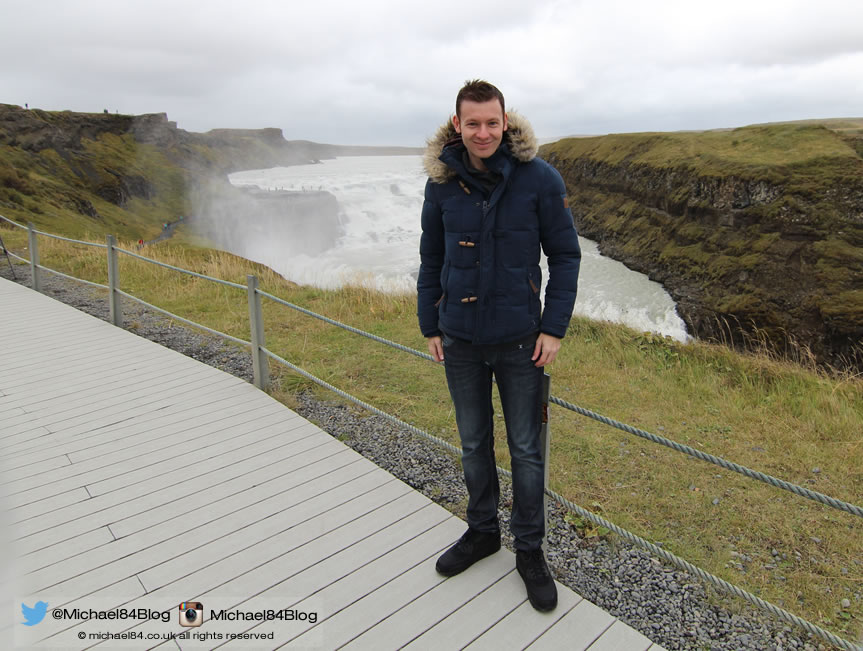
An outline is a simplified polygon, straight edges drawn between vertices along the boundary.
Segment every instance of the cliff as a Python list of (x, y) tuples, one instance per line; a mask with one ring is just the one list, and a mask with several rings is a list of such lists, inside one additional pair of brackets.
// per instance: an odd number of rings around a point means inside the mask
[[(0, 103), (0, 211), (9, 218), (34, 222), (38, 227), (69, 235), (113, 233), (122, 237), (150, 239), (160, 231), (162, 223), (176, 220), (179, 215), (193, 215), (199, 207), (212, 205), (212, 194), (228, 200), (235, 191), (226, 178), (229, 172), (315, 162), (341, 155), (418, 154), (421, 148), (357, 147), (285, 140), (280, 129), (217, 129), (203, 134), (181, 130), (162, 113), (136, 116), (99, 113), (50, 112)], [(296, 212), (287, 202), (297, 203), (295, 196), (284, 196), (286, 210), (278, 211), (269, 200), (265, 210), (270, 215)], [(247, 208), (252, 202), (248, 196), (236, 194), (237, 201)], [(324, 202), (331, 213), (330, 198)]]
[(677, 302), (679, 311), (693, 335), (746, 347), (767, 345), (778, 351), (809, 349), (818, 361), (838, 367), (863, 368), (863, 134), (863, 121), (830, 124), (776, 124), (698, 133), (653, 133), (567, 139), (543, 147), (540, 153), (563, 174), (578, 230), (598, 242), (602, 252), (662, 283)]

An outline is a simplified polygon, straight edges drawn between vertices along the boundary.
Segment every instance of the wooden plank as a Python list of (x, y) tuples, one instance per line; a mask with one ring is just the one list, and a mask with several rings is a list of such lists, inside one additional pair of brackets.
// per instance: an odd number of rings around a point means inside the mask
[[(136, 608), (152, 600), (176, 600), (176, 594), (183, 594), (187, 600), (201, 601), (214, 607), (225, 608), (241, 603), (244, 610), (263, 604), (266, 608), (277, 609), (290, 606), (297, 597), (296, 586), (287, 587), (287, 582), (299, 575), (317, 573), (317, 577), (306, 582), (313, 591), (327, 584), (328, 577), (337, 577), (343, 571), (336, 566), (365, 567), (376, 562), (364, 563), (364, 557), (377, 555), (376, 560), (383, 558), (387, 549), (401, 548), (404, 541), (428, 540), (422, 533), (434, 529), (430, 524), (440, 517), (452, 517), (443, 510), (411, 491), (377, 511), (350, 522), (333, 522), (334, 528), (322, 531), (318, 537), (298, 544), (292, 535), (286, 539), (279, 537), (261, 543), (273, 547), (228, 558), (200, 572), (192, 573), (122, 605)], [(332, 545), (338, 550), (317, 562), (312, 559), (322, 556), (319, 550)], [(387, 574), (390, 565), (377, 562), (375, 575)], [(234, 632), (253, 625), (234, 621), (228, 630)], [(217, 622), (206, 619), (201, 631), (212, 631)], [(129, 628), (146, 631), (152, 629), (145, 622)], [(364, 531), (374, 531), (370, 535), (363, 537)], [(355, 535), (347, 535), (351, 527)], [(312, 599), (322, 601), (315, 594)], [(388, 514), (383, 513), (383, 509), (390, 509)], [(262, 592), (262, 586), (271, 586)]]
[[(33, 414), (38, 414), (38, 418), (45, 419), (50, 417), (56, 422), (62, 422), (66, 417), (81, 413), (96, 413), (104, 407), (113, 407), (129, 409), (139, 405), (146, 405), (164, 399), (178, 400), (188, 393), (190, 386), (219, 387), (218, 379), (198, 374), (176, 374), (165, 377), (153, 376), (136, 381), (126, 382), (117, 381), (114, 387), (109, 384), (84, 390), (77, 394), (69, 394), (27, 405), (25, 408), (28, 413), (27, 419), (32, 422), (34, 418)], [(15, 442), (9, 441), (10, 447)]]
[(617, 620), (594, 644), (589, 647), (588, 651), (646, 651), (652, 647), (651, 640), (619, 620)]
[[(291, 648), (304, 648), (310, 646), (324, 646), (334, 649), (338, 644), (338, 638), (331, 633), (330, 619), (338, 616), (347, 607), (385, 585), (394, 578), (440, 554), (444, 550), (452, 536), (463, 530), (464, 524), (438, 505), (430, 504), (424, 510), (436, 519), (441, 518), (434, 526), (415, 533), (412, 529), (406, 531), (403, 523), (397, 523), (391, 528), (397, 528), (398, 535), (409, 534), (408, 540), (391, 548), (384, 546), (380, 548), (382, 555), (375, 557), (364, 565), (359, 564), (355, 569), (338, 580), (325, 586), (310, 599), (303, 600), (294, 605), (298, 609), (306, 611), (316, 608), (320, 608), (318, 622), (293, 622), (288, 631), (281, 632)], [(384, 542), (388, 542), (396, 536), (385, 531)]]
[[(202, 481), (201, 490), (184, 494), (182, 499), (176, 499), (177, 492), (163, 491), (162, 502), (138, 513), (133, 513), (100, 527), (92, 519), (82, 526), (77, 522), (79, 530), (91, 526), (97, 526), (97, 530), (108, 529), (118, 540), (158, 525), (177, 532), (183, 531), (177, 521), (206, 516), (211, 518), (219, 514), (215, 507), (220, 506), (222, 514), (229, 512), (232, 506), (230, 500), (235, 499), (235, 508), (242, 508), (242, 494), (262, 484), (270, 485), (268, 480), (282, 476), (303, 467), (309, 467), (309, 476), (313, 473), (322, 474), (349, 462), (350, 458), (343, 454), (344, 450), (333, 440), (331, 445), (313, 447), (286, 459), (282, 455), (274, 455), (271, 465), (252, 473), (240, 469), (233, 471), (236, 476), (211, 487)], [(70, 540), (89, 534), (90, 529), (42, 548), (43, 553), (58, 560), (67, 557), (64, 551)], [(36, 570), (24, 558), (15, 568), (21, 573)], [(135, 511), (131, 506), (128, 511)], [(122, 507), (116, 510), (122, 512)]]
[(41, 379), (49, 377), (52, 370), (65, 376), (73, 375), (78, 367), (91, 368), (95, 366), (95, 362), (103, 362), (107, 358), (125, 361), (135, 359), (142, 360), (141, 352), (127, 341), (114, 338), (106, 338), (103, 333), (86, 332), (82, 337), (71, 336), (66, 331), (56, 334), (43, 334), (44, 341), (35, 346), (22, 347), (16, 355), (7, 358), (5, 354), (0, 381), (6, 382), (18, 378), (28, 378)]
[[(186, 521), (194, 519), (195, 523), (203, 522), (216, 516), (228, 513), (229, 502), (217, 505), (223, 510), (220, 514), (212, 505), (218, 502), (218, 498), (212, 498), (210, 492), (231, 496), (240, 496), (235, 502), (241, 504), (242, 493), (255, 485), (259, 478), (246, 475), (220, 485), (210, 491), (205, 487), (200, 493), (189, 493), (189, 498), (176, 499), (176, 492), (172, 501), (169, 491), (163, 491), (163, 504), (116, 522), (108, 522), (107, 526), (118, 539), (149, 528), (155, 524), (161, 524), (169, 531), (178, 533), (187, 530), (183, 528)], [(44, 536), (29, 537), (23, 540), (30, 545), (44, 545), (38, 549), (49, 549), (58, 558), (63, 558), (66, 546), (78, 536), (85, 535), (91, 530), (87, 527), (100, 527), (100, 521), (96, 517), (72, 522), (60, 532), (51, 530), (54, 540), (43, 540)], [(16, 567), (22, 574), (33, 569), (25, 561)], [(313, 471), (320, 475), (328, 470), (326, 465), (317, 465)], [(68, 537), (72, 526), (77, 526), (76, 536)], [(123, 512), (121, 504), (116, 510)], [(317, 453), (317, 449), (309, 451)], [(193, 513), (201, 510), (205, 512)]]
[[(373, 621), (375, 623), (344, 646), (348, 649), (389, 648), (400, 647), (431, 627), (475, 596), (478, 592), (490, 586), (514, 569), (514, 559), (512, 554), (499, 552), (480, 561), (463, 573), (447, 579), (439, 576), (435, 570), (433, 561), (421, 566), (427, 576), (426, 583), (429, 587), (411, 599), (401, 599), (401, 603), (394, 611), (386, 613), (389, 608), (383, 610), (384, 617), (370, 613), (361, 619), (362, 627)], [(397, 591), (393, 594), (405, 596), (403, 592)]]
[[(205, 485), (204, 490), (192, 492), (183, 500), (174, 500), (154, 508), (119, 519), (111, 524), (112, 531), (120, 538), (156, 525), (166, 526), (176, 518), (188, 518), (192, 512), (206, 508), (209, 513), (216, 513), (217, 502), (220, 509), (229, 508), (234, 497), (254, 490), (255, 492), (235, 498), (239, 504), (243, 499), (264, 499), (267, 490), (275, 490), (284, 485), (290, 475), (295, 475), (294, 482), (335, 471), (355, 462), (355, 458), (333, 441), (323, 441), (317, 436), (309, 436), (295, 445), (291, 442), (271, 452), (239, 461), (218, 484), (209, 485), (204, 476), (198, 484)], [(247, 467), (253, 467), (255, 471), (249, 471)], [(298, 474), (303, 469), (304, 475)]]
[[(178, 497), (208, 490), (210, 484), (218, 484), (224, 481), (222, 473), (211, 473), (211, 477), (196, 477), (169, 485), (159, 482), (159, 487), (146, 492), (137, 488), (130, 490), (128, 495), (112, 495), (95, 498), (82, 505), (77, 504), (62, 511), (26, 521), (16, 526), (20, 539), (26, 541), (32, 549), (40, 549), (45, 546), (63, 541), (92, 529), (111, 524), (115, 521), (156, 508), (163, 508), (165, 504), (177, 501)], [(272, 485), (272, 490), (286, 491), (295, 485), (331, 471), (325, 467), (315, 466), (278, 477)], [(226, 504), (213, 504), (204, 515), (198, 511), (186, 515), (176, 526), (194, 526), (218, 507), (227, 508)], [(358, 469), (350, 468), (351, 472), (367, 472), (368, 468), (361, 465), (345, 450), (339, 452), (338, 469), (356, 465)], [(348, 470), (344, 470), (344, 476), (349, 476)]]
[(231, 409), (253, 413), (256, 407), (241, 396), (229, 392), (213, 391), (206, 401), (197, 404), (174, 400), (146, 408), (125, 410), (122, 414), (113, 414), (106, 410), (85, 424), (72, 427), (66, 430), (51, 431), (47, 434), (13, 444), (13, 449), (4, 458), (5, 466), (10, 469), (24, 466), (56, 456), (68, 454), (73, 463), (87, 458), (104, 454), (111, 446), (132, 445), (146, 440), (145, 432), (152, 432), (161, 423), (172, 423), (175, 430), (184, 423), (189, 426), (196, 422), (195, 418), (204, 418), (211, 422), (220, 416), (232, 413)]
[[(79, 486), (86, 486), (89, 496), (95, 497), (148, 480), (171, 480), (170, 472), (178, 470), (185, 477), (231, 466), (236, 461), (257, 454), (261, 454), (285, 444), (290, 431), (277, 413), (268, 417), (245, 421), (237, 419), (234, 425), (220, 423), (220, 430), (212, 433), (187, 430), (182, 432), (183, 438), (167, 446), (161, 441), (151, 442), (62, 467), (66, 474), (56, 469), (49, 473), (42, 472), (7, 485), (7, 508), (11, 509), (45, 500)], [(300, 429), (304, 423), (297, 421), (293, 427)]]
[(54, 564), (109, 543), (115, 539), (110, 530), (106, 526), (85, 533), (66, 541), (61, 545), (57, 545), (33, 552), (24, 551), (16, 560), (15, 571), (19, 574), (27, 573), (46, 568)]
[[(370, 621), (362, 618), (369, 615), (377, 619), (386, 615), (375, 607), (392, 612), (417, 595), (444, 579), (435, 573), (429, 574), (428, 567), (433, 565), (438, 555), (451, 544), (452, 539), (463, 533), (465, 524), (447, 512), (448, 517), (440, 524), (369, 564), (323, 590), (318, 600), (323, 604), (321, 619), (314, 625), (307, 625), (296, 630), (299, 634), (289, 639), (291, 648), (306, 648), (311, 645), (337, 649), (370, 625)], [(300, 602), (299, 606), (308, 607), (316, 604)]]
[(461, 607), (406, 645), (405, 649), (449, 648), (461, 649), (497, 623), (510, 612), (526, 601), (526, 595), (523, 582), (517, 572), (513, 570), (491, 586), (481, 592)]
[(615, 620), (612, 616), (586, 599), (582, 599), (578, 604), (563, 617), (556, 622), (528, 648), (535, 651), (545, 650), (554, 651), (563, 648), (573, 651), (583, 651), (588, 648), (612, 625)]
[[(375, 494), (383, 485), (379, 473), (370, 472), (343, 483), (341, 478), (327, 477), (302, 485), (291, 492), (282, 494), (278, 504), (250, 505), (244, 509), (207, 522), (202, 526), (176, 531), (161, 527), (151, 528), (112, 543), (108, 549), (84, 553), (48, 570), (40, 570), (22, 577), (28, 592), (36, 593), (50, 588), (59, 590), (71, 598), (81, 597), (110, 584), (116, 577), (136, 575), (149, 592), (160, 577), (170, 576), (175, 578), (200, 569), (217, 560), (249, 548), (259, 541), (302, 525), (306, 521), (324, 514), (329, 515), (339, 507), (341, 519), (355, 506), (362, 506), (365, 501), (388, 493), (389, 488)], [(332, 492), (334, 480), (347, 489), (340, 492)]]
[(191, 422), (200, 414), (213, 414), (214, 410), (226, 412), (232, 409), (245, 408), (250, 411), (257, 406), (244, 391), (237, 391), (235, 386), (198, 386), (194, 392), (188, 392), (181, 397), (171, 396), (143, 405), (131, 407), (126, 405), (120, 400), (109, 408), (98, 410), (84, 408), (78, 416), (59, 415), (45, 420), (50, 421), (43, 425), (37, 421), (32, 421), (30, 425), (33, 429), (43, 426), (50, 431), (52, 444), (34, 440), (10, 445), (5, 458), (22, 463), (40, 460), (56, 452), (71, 453), (86, 450), (99, 442), (100, 438), (110, 440), (113, 431), (126, 425), (141, 423), (153, 424), (157, 421), (169, 420)]
[[(54, 413), (29, 414), (10, 419), (6, 424), (14, 426), (17, 422), (28, 423), (31, 428), (43, 426), (56, 433), (63, 433), (70, 430), (85, 431), (99, 427), (101, 423), (109, 424), (117, 421), (117, 416), (127, 418), (134, 414), (151, 412), (182, 401), (186, 402), (196, 396), (207, 396), (214, 398), (217, 391), (221, 396), (228, 396), (235, 392), (240, 393), (235, 384), (226, 382), (217, 378), (208, 378), (182, 393), (165, 393), (138, 400), (126, 401), (122, 395), (109, 395), (98, 404), (86, 403)], [(19, 451), (13, 446), (13, 453)]]
[[(398, 530), (402, 527), (412, 534), (418, 528), (427, 528), (431, 523), (426, 512), (419, 518), (410, 517), (428, 504), (426, 500), (416, 499), (414, 491), (408, 491), (399, 498), (327, 532), (308, 543), (293, 549), (290, 554), (282, 554), (218, 587), (205, 593), (198, 593), (201, 600), (247, 611), (286, 608), (294, 608), (299, 602), (316, 603), (317, 609), (329, 611), (330, 607), (315, 593), (380, 555), (380, 545), (391, 546), (404, 536)], [(212, 621), (207, 630), (221, 633), (263, 630), (267, 632), (278, 631), (278, 638), (269, 645), (276, 647), (301, 631), (294, 622), (270, 622)], [(412, 526), (416, 520), (420, 527)]]
[(140, 344), (126, 337), (117, 337), (103, 329), (92, 330), (86, 321), (76, 325), (67, 325), (59, 327), (56, 332), (31, 329), (27, 337), (21, 340), (20, 347), (16, 346), (16, 353), (8, 358), (4, 355), (4, 363), (0, 377), (7, 378), (22, 374), (26, 377), (36, 373), (42, 376), (53, 367), (60, 372), (69, 374), (80, 364), (86, 364), (88, 360), (119, 357), (126, 360), (137, 354), (142, 361), (148, 357), (141, 354)]
[(0, 425), (5, 425), (4, 419), (10, 419), (16, 416), (26, 415), (28, 412), (19, 406), (11, 403), (12, 402), (4, 403), (2, 413), (0, 413)]
[(159, 360), (153, 359), (143, 362), (134, 359), (121, 366), (113, 364), (109, 370), (104, 368), (104, 360), (100, 361), (101, 366), (89, 375), (83, 368), (68, 376), (60, 376), (53, 374), (47, 379), (33, 381), (34, 386), (20, 384), (16, 387), (20, 391), (13, 394), (16, 405), (32, 410), (36, 407), (43, 408), (47, 406), (67, 403), (76, 398), (82, 399), (104, 391), (106, 387), (110, 387), (115, 391), (140, 385), (148, 386), (157, 381), (185, 379), (189, 381), (206, 375), (209, 367), (183, 366), (170, 375), (166, 374), (165, 365)]
[[(134, 450), (129, 449), (131, 435), (123, 437), (126, 444), (119, 449), (97, 456), (75, 459), (74, 464), (70, 455), (60, 452), (44, 461), (27, 464), (6, 471), (4, 478), (10, 495), (60, 483), (65, 480), (87, 474), (88, 483), (95, 483), (108, 476), (129, 470), (123, 464), (129, 460), (139, 459), (138, 467), (145, 467), (151, 460), (164, 457), (164, 451), (170, 444), (189, 439), (179, 438), (186, 434), (193, 433), (199, 428), (213, 428), (210, 432), (211, 438), (192, 445), (196, 448), (206, 443), (208, 448), (237, 434), (234, 426), (247, 424), (251, 427), (264, 427), (276, 422), (286, 422), (284, 411), (269, 405), (250, 413), (233, 414), (217, 423), (198, 424), (197, 428), (173, 427), (157, 430), (145, 430), (151, 437), (141, 440)], [(65, 461), (59, 466), (53, 463), (57, 458)], [(196, 456), (194, 451), (185, 451), (183, 455), (190, 454)], [(177, 449), (170, 453), (179, 457)], [(123, 433), (130, 434), (127, 428)], [(297, 427), (302, 422), (297, 420)]]
[[(11, 366), (4, 368), (4, 384), (9, 382), (22, 383), (26, 389), (36, 381), (49, 381), (54, 378), (64, 379), (75, 377), (78, 373), (89, 374), (100, 368), (108, 374), (116, 368), (126, 367), (132, 364), (143, 364), (154, 361), (166, 364), (177, 363), (177, 361), (165, 356), (164, 352), (148, 347), (142, 348), (132, 340), (111, 338), (106, 340), (104, 336), (89, 347), (71, 349), (46, 347), (42, 352), (43, 360), (34, 360), (31, 355), (27, 363), (21, 363), (19, 369)], [(203, 367), (212, 368), (200, 362), (186, 366), (199, 365)], [(152, 345), (159, 346), (151, 342), (147, 342)], [(131, 338), (135, 336), (127, 333)]]
[(484, 631), (477, 631), (478, 637), (465, 647), (466, 649), (495, 651), (508, 648), (523, 649), (533, 642), (581, 601), (582, 597), (569, 589), (558, 586), (558, 607), (553, 611), (546, 613), (536, 611), (527, 600), (508, 613), (496, 624)]
[[(29, 477), (35, 473), (39, 474), (44, 473), (58, 472), (58, 469), (71, 466), (72, 462), (64, 455), (58, 455), (39, 462), (35, 463), (23, 468), (20, 467), (13, 469), (4, 468), (1, 475), (4, 480), (0, 484), (6, 487), (6, 490), (13, 491), (17, 490), (17, 486), (13, 488), (12, 484), (17, 481), (22, 477)], [(39, 481), (36, 485), (40, 485), (43, 482)]]

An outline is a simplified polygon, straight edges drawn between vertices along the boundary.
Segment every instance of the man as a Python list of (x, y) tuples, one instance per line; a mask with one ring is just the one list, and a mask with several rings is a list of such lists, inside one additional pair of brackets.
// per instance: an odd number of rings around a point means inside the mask
[[(494, 452), (492, 392), (492, 376), (496, 378), (506, 424), (513, 477), (512, 532), (515, 540), (516, 564), (534, 608), (545, 611), (555, 609), (558, 595), (541, 547), (544, 534), (543, 468), (540, 443), (542, 368), (555, 360), (570, 320), (576, 294), (580, 250), (562, 179), (555, 169), (537, 157), (537, 143), (529, 123), (516, 113), (506, 113), (503, 94), (487, 81), (468, 81), (457, 95), (456, 113), (429, 142), (423, 161), (428, 175), (422, 214), (421, 263), (417, 284), (419, 324), (433, 358), (444, 363), (463, 450), (462, 463), (469, 495), (467, 533), (437, 560), (436, 571), (447, 576), (458, 574), (477, 561), (501, 549), (498, 515), (499, 485)], [(539, 297), (541, 285), (540, 246), (548, 258), (549, 277), (543, 311)]]

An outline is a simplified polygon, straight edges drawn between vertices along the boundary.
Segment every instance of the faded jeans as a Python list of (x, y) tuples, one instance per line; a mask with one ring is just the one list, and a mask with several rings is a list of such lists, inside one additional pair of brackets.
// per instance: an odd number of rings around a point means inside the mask
[(498, 510), (500, 490), (494, 451), (494, 415), (492, 401), (492, 375), (497, 383), (506, 426), (513, 478), (513, 503), (510, 529), (515, 539), (515, 548), (521, 550), (532, 550), (540, 548), (544, 535), (544, 471), (540, 446), (542, 385), (543, 369), (535, 367), (531, 358), (537, 336), (509, 344), (475, 345), (443, 335), (444, 362), (448, 386), (453, 401), (463, 452), (462, 463), (469, 496), (467, 519), (469, 527), (481, 532), (499, 531)]

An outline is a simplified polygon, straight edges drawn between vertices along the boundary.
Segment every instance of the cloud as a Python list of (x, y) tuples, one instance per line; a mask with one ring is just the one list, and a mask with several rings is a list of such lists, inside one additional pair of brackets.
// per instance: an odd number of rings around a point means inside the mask
[(20, 2), (5, 8), (0, 33), (0, 57), (16, 63), (0, 70), (1, 101), (55, 109), (165, 112), (183, 128), (199, 131), (217, 127), (282, 127), (287, 137), (357, 144), (419, 144), (450, 114), (456, 91), (466, 78), (485, 77), (502, 87), (509, 105), (528, 115), (540, 135), (718, 127), (773, 120), (859, 113), (863, 91), (857, 80), (863, 49), (863, 4), (828, 0), (813, 4), (799, 0), (747, 2), (736, 0), (709, 4), (669, 0), (646, 4), (634, 0), (517, 2), (510, 0), (465, 2), (403, 3), (380, 0), (356, 3), (337, 0), (291, 3), (264, 0), (195, 2), (78, 0), (37, 6)]

